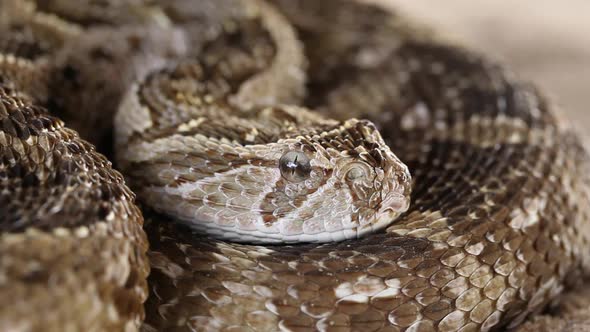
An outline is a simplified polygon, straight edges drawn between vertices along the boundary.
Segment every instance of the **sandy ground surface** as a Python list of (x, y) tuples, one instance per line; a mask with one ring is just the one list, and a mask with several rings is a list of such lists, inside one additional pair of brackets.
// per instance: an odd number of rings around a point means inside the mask
[(563, 2), (552, 0), (529, 0), (507, 1), (480, 0), (371, 0), (398, 9), (410, 16), (443, 30), (445, 34), (461, 40), (466, 44), (506, 63), (522, 78), (533, 81), (537, 84), (564, 109), (566, 115), (575, 122), (588, 143), (590, 143), (590, 76), (590, 0), (570, 0)]

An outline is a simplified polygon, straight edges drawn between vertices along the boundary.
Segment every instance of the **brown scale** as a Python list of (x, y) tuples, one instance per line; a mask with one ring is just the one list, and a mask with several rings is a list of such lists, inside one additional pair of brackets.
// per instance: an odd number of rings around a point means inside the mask
[[(275, 0), (301, 32), (311, 64), (307, 106), (316, 107), (332, 117), (373, 119), (397, 155), (409, 165), (414, 181), (411, 209), (387, 230), (352, 241), (319, 245), (277, 246), (262, 247), (227, 243), (201, 237), (161, 216), (153, 215), (147, 227), (150, 245), (150, 295), (145, 304), (146, 331), (230, 330), (324, 330), (391, 331), (411, 330), (471, 331), (513, 327), (542, 310), (565, 288), (576, 286), (589, 271), (590, 262), (584, 253), (588, 246), (589, 158), (576, 135), (558, 125), (551, 106), (535, 89), (514, 80), (499, 66), (463, 49), (440, 43), (394, 14), (349, 0)], [(14, 299), (0, 308), (0, 322), (10, 327), (30, 325), (32, 330), (63, 330), (67, 323), (74, 330), (137, 330), (142, 320), (147, 270), (146, 249), (141, 215), (121, 177), (95, 149), (36, 104), (31, 92), (15, 94), (22, 82), (14, 79), (5, 62), (0, 65), (0, 247), (0, 298)], [(165, 58), (174, 60), (183, 52), (162, 42), (170, 36), (145, 42), (141, 33), (123, 29), (122, 38), (110, 44), (112, 31), (92, 32), (87, 42), (65, 51), (53, 80), (51, 110), (67, 112), (106, 110), (101, 121), (107, 124), (123, 90), (136, 76), (116, 65), (117, 60), (138, 52), (144, 54), (171, 47)], [(203, 67), (210, 66), (220, 80), (203, 85), (212, 91), (237, 90), (246, 78), (267, 65), (277, 51), (254, 19), (204, 48), (212, 57), (200, 60)], [(73, 2), (38, 1), (43, 11), (56, 13), (87, 26), (155, 19), (153, 8), (142, 11), (143, 1), (105, 2), (78, 4), (79, 12), (59, 12)], [(566, 324), (547, 318), (525, 325), (524, 331), (583, 326), (587, 318), (581, 304), (566, 313)], [(504, 140), (515, 129), (494, 123), (470, 126), (469, 121), (504, 118), (524, 123), (525, 138), (515, 143)], [(202, 163), (207, 155), (169, 155), (170, 160), (157, 160), (171, 168)], [(162, 109), (181, 100), (154, 87), (145, 103)], [(171, 1), (165, 11), (182, 20), (181, 4), (197, 7), (194, 2)], [(458, 136), (436, 137), (436, 125), (457, 126)], [(238, 81), (223, 84), (223, 67), (241, 73)], [(121, 70), (117, 86), (108, 80), (89, 80), (99, 72), (108, 76)], [(86, 91), (97, 92), (112, 86), (114, 92), (88, 101)], [(226, 43), (239, 41), (244, 27), (248, 42), (227, 48)], [(224, 154), (218, 163), (239, 163), (234, 156)], [(74, 95), (74, 101), (55, 97), (64, 92)], [(348, 146), (347, 142), (325, 141), (336, 147)], [(239, 181), (255, 183), (255, 179), (245, 176)], [(130, 172), (149, 174), (150, 168)], [(223, 53), (236, 54), (227, 62)]]
[(126, 0), (122, 1), (118, 0), (86, 0), (74, 2), (61, 0), (34, 0), (40, 11), (50, 13), (62, 17), (68, 21), (85, 26), (110, 25), (135, 24), (150, 22), (153, 18), (154, 12), (158, 12), (157, 8), (149, 6), (154, 2), (150, 0)]
[(0, 13), (2, 13), (0, 20), (0, 51), (5, 55), (12, 55), (22, 59), (32, 60), (30, 61), (43, 60), (50, 62), (48, 56), (52, 55), (62, 47), (66, 39), (74, 36), (79, 32), (77, 26), (68, 22), (62, 20), (56, 16), (36, 11), (35, 5), (27, 0), (23, 1), (7, 0), (0, 4)]
[[(143, 6), (141, 1), (134, 1), (98, 4), (94, 7), (75, 2), (61, 1), (35, 1), (38, 10), (30, 10), (36, 8), (28, 1), (6, 0), (7, 9), (14, 12), (7, 15), (8, 22), (2, 22), (1, 26), (24, 25), (26, 39), (20, 38), (9, 41), (10, 45), (5, 47), (17, 48), (22, 52), (31, 52), (30, 47), (35, 44), (43, 54), (47, 63), (47, 73), (43, 80), (49, 80), (49, 97), (41, 100), (51, 111), (81, 133), (83, 137), (98, 145), (101, 151), (110, 152), (111, 121), (122, 94), (130, 83), (162, 58), (173, 58), (182, 53), (185, 46), (180, 33), (154, 23), (150, 28), (126, 26), (133, 23), (158, 21), (159, 14), (148, 9), (142, 11)], [(89, 17), (102, 17), (106, 20), (101, 23), (92, 21)], [(106, 23), (124, 27), (115, 31), (115, 27), (108, 27)], [(14, 39), (19, 35), (13, 32), (10, 38)], [(15, 54), (25, 58), (27, 54)], [(84, 17), (88, 17), (91, 21), (85, 21)], [(81, 22), (75, 20), (79, 15)], [(72, 15), (64, 15), (66, 11)], [(119, 7), (112, 7), (117, 3)]]
[[(163, 136), (170, 131), (170, 127), (175, 127), (195, 117), (190, 111), (191, 107), (205, 114), (215, 115), (232, 108), (227, 97), (236, 93), (242, 83), (268, 65), (274, 56), (274, 50), (268, 36), (262, 28), (259, 20), (254, 19), (243, 22), (227, 22), (229, 26), (221, 37), (204, 45), (200, 57), (196, 59), (185, 60), (170, 70), (153, 73), (141, 86), (139, 94), (141, 103), (150, 107), (151, 117), (155, 124), (146, 134), (149, 140)], [(168, 106), (182, 105), (188, 108), (189, 112), (179, 110), (173, 119), (166, 117)]]
[[(18, 326), (27, 326), (32, 330), (58, 331), (68, 326), (76, 330), (117, 330), (127, 326), (136, 326), (143, 315), (142, 303), (147, 295), (145, 279), (148, 269), (146, 257), (147, 244), (142, 228), (143, 219), (139, 210), (133, 203), (134, 196), (124, 184), (122, 175), (112, 169), (109, 160), (97, 153), (92, 145), (80, 139), (77, 133), (64, 127), (62, 121), (50, 115), (21, 92), (13, 89), (10, 77), (0, 71), (0, 169), (0, 251), (4, 254), (0, 261), (0, 270), (4, 276), (0, 284), (0, 297), (13, 299), (10, 306), (1, 306), (0, 319), (3, 327), (9, 330)], [(79, 319), (72, 308), (78, 308), (85, 319)], [(29, 319), (32, 311), (37, 315), (35, 320)]]
[(84, 138), (97, 145), (102, 150), (111, 151), (112, 119), (127, 88), (135, 79), (167, 59), (174, 59), (185, 52), (184, 41), (179, 31), (155, 26), (144, 28), (132, 26), (124, 26), (119, 29), (103, 27), (97, 28), (90, 28), (79, 36), (70, 40), (56, 55), (50, 79), (51, 95), (48, 105), (54, 113), (62, 118), (72, 127), (84, 135)]
[(10, 54), (31, 60), (33, 60), (43, 55), (48, 53), (51, 48), (45, 41), (37, 39), (36, 37), (29, 27), (17, 24), (13, 24), (3, 29), (0, 29), (0, 33), (4, 38), (0, 42), (0, 51), (6, 54)]
[[(369, 115), (392, 145), (393, 150), (410, 166), (415, 183), (410, 210), (384, 234), (374, 234), (362, 239), (335, 244), (268, 247), (267, 254), (258, 254), (258, 247), (210, 242), (168, 223), (149, 223), (154, 271), (150, 280), (159, 296), (148, 299), (148, 325), (158, 330), (204, 328), (219, 329), (235, 325), (253, 329), (272, 330), (278, 326), (314, 330), (327, 330), (340, 327), (344, 330), (397, 331), (411, 327), (421, 330), (484, 330), (514, 325), (544, 308), (556, 294), (538, 291), (540, 286), (553, 280), (552, 291), (559, 285), (571, 285), (582, 272), (583, 257), (573, 254), (588, 242), (587, 212), (579, 211), (587, 200), (580, 183), (572, 193), (564, 189), (563, 169), (567, 169), (587, 180), (583, 170), (589, 168), (585, 161), (574, 161), (580, 152), (576, 144), (561, 146), (556, 143), (571, 140), (569, 132), (561, 132), (547, 140), (514, 144), (501, 141), (501, 131), (491, 133), (479, 128), (464, 127), (462, 133), (498, 141), (492, 147), (452, 140), (440, 140), (427, 134), (435, 124), (431, 121), (422, 127), (402, 128), (402, 119), (418, 101), (424, 103), (428, 115), (449, 127), (476, 117), (521, 119), (529, 132), (554, 129), (555, 120), (546, 101), (533, 90), (513, 80), (500, 68), (474, 54), (450, 46), (426, 44), (420, 35), (413, 41), (409, 33), (394, 47), (382, 46), (392, 52), (373, 68), (364, 68), (355, 61), (358, 50), (351, 46), (349, 54), (338, 54), (343, 63), (332, 64), (333, 57), (312, 56), (312, 60), (334, 70), (335, 76), (311, 76), (322, 89), (313, 90), (308, 102), (332, 115), (347, 109), (342, 117)], [(281, 2), (290, 18), (304, 29), (304, 37), (330, 26), (331, 18), (339, 19), (338, 11), (349, 12), (347, 20), (368, 15), (377, 27), (385, 18), (351, 1), (316, 2), (311, 1)], [(337, 289), (369, 292), (366, 299), (338, 300)], [(392, 85), (390, 81), (404, 71), (410, 79)], [(322, 19), (314, 26), (313, 16), (321, 6)], [(394, 288), (387, 296), (374, 296), (388, 287)], [(455, 95), (446, 95), (448, 87), (456, 89)], [(183, 295), (187, 288), (199, 297)], [(171, 277), (168, 272), (173, 266), (178, 274)], [(216, 258), (231, 255), (236, 261)], [(566, 230), (570, 222), (576, 231)], [(558, 206), (565, 208), (557, 215)], [(533, 117), (532, 108), (539, 110)]]

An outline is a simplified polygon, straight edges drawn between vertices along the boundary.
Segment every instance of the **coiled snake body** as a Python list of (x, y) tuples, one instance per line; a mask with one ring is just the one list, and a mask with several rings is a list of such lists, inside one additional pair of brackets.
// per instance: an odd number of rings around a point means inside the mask
[[(553, 302), (568, 288), (576, 286), (588, 272), (590, 163), (575, 133), (555, 113), (551, 104), (533, 87), (516, 80), (500, 66), (445, 40), (391, 12), (354, 1), (274, 0), (271, 5), (258, 1), (94, 1), (4, 1), (0, 3), (0, 241), (0, 330), (110, 331), (142, 329), (146, 331), (350, 331), (472, 331), (515, 327)], [(108, 152), (110, 128), (114, 127), (116, 164), (128, 181), (132, 192), (110, 162), (57, 117)], [(325, 243), (281, 244), (300, 240)], [(234, 242), (269, 242), (264, 246)], [(135, 193), (144, 215), (135, 204)]]

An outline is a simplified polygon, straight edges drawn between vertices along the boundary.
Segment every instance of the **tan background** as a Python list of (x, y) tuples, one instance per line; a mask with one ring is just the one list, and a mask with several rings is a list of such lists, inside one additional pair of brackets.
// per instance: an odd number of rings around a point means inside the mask
[(397, 8), (408, 15), (441, 29), (447, 34), (460, 39), (469, 45), (505, 62), (523, 78), (532, 80), (539, 85), (562, 106), (568, 116), (573, 120), (590, 143), (590, 110), (586, 107), (590, 102), (590, 0), (569, 0), (564, 2), (553, 0), (516, 0), (512, 1), (478, 0), (368, 0)]

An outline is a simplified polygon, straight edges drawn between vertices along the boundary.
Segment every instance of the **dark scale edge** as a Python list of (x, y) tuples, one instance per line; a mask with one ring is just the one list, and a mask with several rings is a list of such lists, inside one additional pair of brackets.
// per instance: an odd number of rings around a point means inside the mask
[[(0, 92), (2, 112), (0, 119), (4, 141), (1, 147), (2, 151), (0, 158), (3, 171), (2, 186), (1, 224), (0, 231), (22, 232), (31, 226), (47, 229), (62, 227), (72, 228), (104, 221), (113, 207), (123, 201), (133, 202), (135, 196), (125, 185), (121, 174), (111, 169), (111, 163), (95, 151), (93, 146), (79, 138), (77, 133), (63, 127), (63, 123), (43, 109), (22, 98), (5, 86), (0, 86)], [(62, 208), (56, 210), (48, 207), (53, 204), (65, 204)], [(74, 204), (79, 198), (81, 202), (93, 202), (89, 205)], [(70, 204), (58, 200), (63, 195)], [(36, 206), (43, 209), (37, 211)]]
[[(111, 163), (90, 144), (80, 138), (76, 132), (65, 127), (61, 120), (52, 116), (24, 93), (15, 89), (8, 74), (0, 72), (0, 248), (7, 259), (0, 259), (0, 265), (4, 278), (0, 284), (0, 296), (14, 297), (13, 303), (0, 309), (0, 321), (7, 326), (29, 326), (34, 330), (57, 331), (68, 325), (81, 330), (98, 329), (115, 330), (136, 325), (143, 319), (143, 303), (147, 297), (146, 282), (149, 267), (146, 255), (147, 247), (146, 236), (142, 229), (143, 219), (141, 212), (134, 203), (134, 194), (126, 187), (122, 175), (111, 167)], [(37, 311), (35, 319), (30, 316), (30, 310)]]

